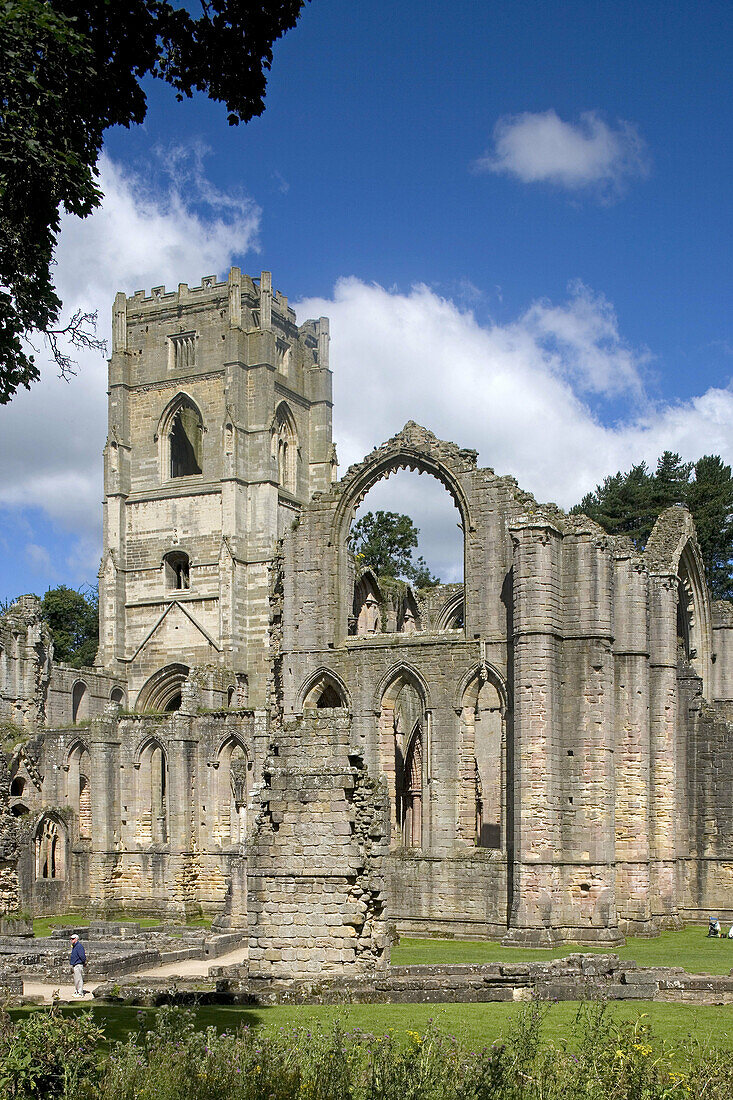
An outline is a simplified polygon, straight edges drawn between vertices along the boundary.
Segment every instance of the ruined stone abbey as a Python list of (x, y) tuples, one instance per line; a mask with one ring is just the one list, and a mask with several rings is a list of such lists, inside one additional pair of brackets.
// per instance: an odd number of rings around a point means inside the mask
[[(713, 912), (733, 917), (733, 605), (710, 602), (691, 516), (681, 505), (663, 512), (643, 553), (579, 515), (539, 504), (510, 478), (478, 466), (476, 454), (411, 423), (338, 479), (332, 435), (328, 321), (297, 322), (285, 296), (273, 291), (268, 272), (253, 280), (234, 267), (227, 278), (115, 298), (104, 470), (104, 548), (100, 571), (100, 645), (94, 668), (76, 670), (54, 662), (52, 642), (35, 597), (22, 596), (0, 620), (0, 711), (8, 750), (0, 760), (0, 910), (185, 915), (204, 912), (249, 937), (251, 973), (262, 977), (381, 967), (388, 962), (390, 929), (548, 945), (563, 941), (618, 943), (625, 932), (650, 932)], [(464, 536), (464, 582), (414, 592), (408, 585), (381, 591), (378, 577), (358, 567), (346, 543), (355, 510), (376, 481), (403, 467), (436, 477), (453, 499)]]

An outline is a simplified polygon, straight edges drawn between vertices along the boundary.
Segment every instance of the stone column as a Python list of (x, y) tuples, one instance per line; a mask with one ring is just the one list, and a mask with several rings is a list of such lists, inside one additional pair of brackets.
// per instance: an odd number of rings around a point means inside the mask
[(526, 519), (511, 528), (514, 550), (513, 598), (514, 604), (514, 691), (513, 824), (509, 845), (512, 881), (511, 923), (504, 942), (549, 945), (556, 941), (553, 929), (553, 907), (556, 894), (560, 839), (557, 786), (557, 760), (559, 729), (559, 689), (558, 662), (561, 622), (561, 532), (549, 519)]
[(120, 899), (116, 898), (113, 873), (121, 852), (121, 843), (119, 823), (121, 817), (119, 773), (121, 745), (118, 720), (109, 714), (104, 717), (92, 720), (89, 730), (90, 780), (92, 826), (92, 839), (89, 884), (91, 902), (102, 909), (119, 907)]
[(615, 562), (614, 637), (616, 734), (615, 757), (615, 791), (616, 825), (615, 833), (617, 906), (622, 932), (646, 931), (651, 919), (650, 856), (649, 631), (648, 613), (649, 581), (644, 560), (629, 547), (617, 553)]
[(562, 889), (554, 922), (563, 929), (563, 938), (581, 942), (616, 942), (620, 940), (615, 905), (614, 784), (614, 666), (612, 650), (612, 600), (613, 566), (609, 539), (583, 517), (570, 517), (563, 545), (563, 618), (562, 667), (564, 688), (562, 694), (562, 740), (558, 748), (558, 785), (562, 846)]
[(676, 746), (677, 708), (677, 615), (678, 579), (672, 574), (651, 574), (650, 579), (650, 809), (651, 899), (652, 916), (664, 927), (678, 924), (676, 904)]
[(168, 755), (168, 774), (167, 807), (169, 857), (170, 861), (168, 879), (171, 885), (169, 904), (170, 910), (184, 914), (198, 910), (198, 899), (196, 886), (198, 878), (198, 858), (194, 809), (198, 802), (198, 790), (196, 761), (197, 739), (191, 728), (195, 720), (179, 712), (171, 722), (170, 736), (167, 741)]

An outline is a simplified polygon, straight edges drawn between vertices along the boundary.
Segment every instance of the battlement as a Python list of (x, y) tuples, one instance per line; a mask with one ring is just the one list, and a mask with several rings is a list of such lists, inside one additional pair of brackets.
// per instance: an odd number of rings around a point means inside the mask
[(271, 272), (262, 272), (260, 276), (251, 276), (236, 268), (232, 268), (226, 280), (220, 280), (215, 274), (203, 276), (199, 285), (191, 287), (186, 283), (179, 283), (176, 290), (168, 290), (164, 285), (153, 287), (148, 294), (144, 289), (136, 290), (132, 296), (125, 296), (127, 315), (146, 315), (157, 312), (161, 306), (165, 309), (212, 303), (229, 296), (231, 287), (239, 285), (243, 304), (255, 309), (263, 294), (270, 297), (273, 309), (291, 324), (295, 325), (295, 312), (288, 304), (288, 298), (278, 290), (273, 290)]

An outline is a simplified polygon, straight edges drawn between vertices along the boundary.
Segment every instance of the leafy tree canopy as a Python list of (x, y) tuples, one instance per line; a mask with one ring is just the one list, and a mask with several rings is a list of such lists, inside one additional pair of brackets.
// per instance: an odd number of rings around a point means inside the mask
[(627, 472), (607, 477), (593, 492), (586, 495), (572, 511), (586, 513), (610, 533), (627, 535), (640, 549), (645, 546), (659, 513), (675, 503), (686, 504), (693, 515), (708, 582), (714, 598), (731, 599), (733, 595), (733, 482), (730, 466), (724, 464), (719, 456), (707, 455), (694, 462), (683, 462), (678, 454), (667, 451), (658, 460), (655, 471), (650, 471), (644, 463), (634, 466)]
[(439, 578), (432, 575), (422, 556), (413, 561), (413, 551), (417, 549), (419, 530), (408, 515), (381, 511), (367, 512), (352, 527), (349, 538), (349, 544), (360, 564), (373, 570), (377, 577), (388, 577), (408, 580), (417, 588), (430, 587), (440, 583)]
[(64, 376), (74, 373), (72, 360), (60, 349), (61, 336), (75, 346), (104, 346), (96, 337), (96, 315), (77, 312), (64, 328), (59, 328), (61, 305), (50, 274), (62, 210), (86, 218), (101, 202), (96, 166), (107, 127), (143, 122), (147, 100), (140, 83), (147, 75), (162, 79), (174, 88), (180, 101), (197, 91), (225, 104), (230, 124), (248, 121), (264, 111), (265, 71), (271, 67), (273, 42), (295, 25), (305, 0), (45, 0), (0, 0), (0, 405), (8, 402), (21, 384), (27, 388), (40, 376), (34, 355), (24, 342), (34, 331), (46, 335), (52, 355)]
[(76, 590), (63, 585), (47, 591), (42, 600), (43, 612), (51, 630), (54, 644), (54, 659), (76, 668), (93, 666), (98, 646), (98, 593), (96, 589)]

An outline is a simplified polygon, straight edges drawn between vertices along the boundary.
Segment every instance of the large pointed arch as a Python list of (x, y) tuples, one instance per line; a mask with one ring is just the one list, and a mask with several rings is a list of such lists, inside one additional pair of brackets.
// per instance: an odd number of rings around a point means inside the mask
[(341, 636), (347, 636), (352, 603), (353, 567), (349, 562), (348, 537), (355, 512), (369, 491), (382, 479), (399, 470), (409, 470), (427, 474), (435, 478), (445, 487), (460, 515), (460, 525), (463, 531), (464, 577), (466, 570), (466, 534), (475, 531), (469, 501), (463, 485), (465, 478), (476, 466), (476, 451), (461, 450), (454, 444), (439, 440), (428, 430), (410, 420), (399, 434), (375, 450), (361, 463), (350, 468), (343, 480), (338, 484), (339, 500), (333, 516), (331, 541), (338, 554), (338, 603), (341, 615), (339, 630)]
[(382, 677), (372, 697), (372, 705), (373, 713), (378, 715), (385, 700), (393, 704), (404, 682), (411, 682), (423, 699), (426, 710), (431, 710), (432, 706), (430, 690), (427, 682), (419, 671), (412, 665), (403, 661), (398, 661), (393, 664)]

